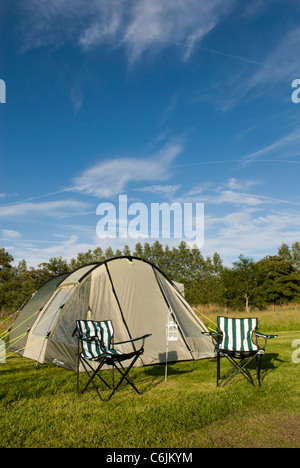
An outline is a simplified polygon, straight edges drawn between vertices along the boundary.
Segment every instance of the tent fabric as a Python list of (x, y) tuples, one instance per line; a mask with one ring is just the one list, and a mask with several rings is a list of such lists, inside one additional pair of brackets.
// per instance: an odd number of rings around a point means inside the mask
[(22, 355), (23, 355), (27, 340), (27, 334), (37, 319), (37, 315), (48, 301), (56, 289), (66, 276), (66, 274), (63, 274), (51, 279), (45, 283), (32, 294), (30, 300), (25, 304), (21, 310), (11, 329), (9, 338), (10, 340), (10, 350), (14, 352), (17, 351)]
[(176, 282), (174, 281), (172, 282), (173, 284), (177, 289), (183, 297), (185, 297), (185, 293), (184, 284), (182, 283)]
[[(77, 338), (73, 335), (77, 320), (111, 321), (114, 328), (114, 342), (121, 342), (148, 334), (153, 335), (146, 341), (144, 353), (135, 365), (149, 365), (166, 362), (166, 327), (171, 311), (172, 320), (178, 325), (179, 339), (168, 343), (168, 362), (200, 359), (214, 357), (214, 345), (211, 337), (202, 334), (207, 329), (176, 287), (159, 268), (147, 261), (136, 257), (117, 257), (105, 261), (84, 266), (66, 275), (60, 275), (40, 288), (22, 310), (10, 333), (8, 349), (41, 363), (50, 363), (76, 371)], [(123, 353), (135, 352), (134, 343), (125, 343), (117, 348)]]

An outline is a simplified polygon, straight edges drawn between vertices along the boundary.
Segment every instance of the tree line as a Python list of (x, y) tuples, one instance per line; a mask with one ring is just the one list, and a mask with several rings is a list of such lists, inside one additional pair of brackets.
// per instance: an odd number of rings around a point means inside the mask
[(96, 262), (101, 262), (109, 258), (120, 256), (135, 256), (150, 261), (160, 268), (171, 280), (184, 283), (185, 287), (185, 297), (190, 304), (214, 304), (226, 308), (244, 309), (247, 313), (254, 307), (263, 308), (272, 304), (281, 304), (300, 301), (300, 243), (296, 242), (289, 246), (283, 242), (279, 248), (277, 255), (268, 256), (256, 261), (241, 254), (236, 262), (230, 267), (225, 266), (219, 254), (215, 253), (211, 256), (204, 257), (196, 246), (190, 248), (185, 242), (181, 242), (178, 246), (170, 248), (156, 240), (153, 245), (137, 243), (133, 251), (126, 245), (122, 251), (118, 250), (114, 252), (111, 247), (104, 251), (100, 247), (77, 255), (77, 258), (72, 258), (69, 262), (61, 257), (51, 257), (48, 262), (39, 264), (36, 268), (28, 267), (25, 260), (20, 261), (17, 267), (13, 265), (13, 256), (3, 248), (0, 249), (0, 311), (12, 312), (19, 309), (24, 301), (41, 285), (52, 277), (62, 273), (66, 273), (86, 264)]

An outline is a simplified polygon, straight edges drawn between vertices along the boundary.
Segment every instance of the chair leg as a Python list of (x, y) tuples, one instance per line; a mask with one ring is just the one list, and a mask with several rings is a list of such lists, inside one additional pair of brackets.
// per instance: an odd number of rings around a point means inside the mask
[(133, 387), (138, 394), (140, 394), (142, 393), (138, 390), (130, 376), (129, 377), (129, 372), (136, 361), (138, 357), (136, 357), (130, 366), (127, 370), (123, 367), (121, 362), (119, 362), (121, 368), (122, 368), (122, 372), (121, 370), (119, 367), (115, 366), (115, 367), (120, 373), (123, 377), (122, 380), (126, 379), (129, 384)]
[(261, 368), (262, 355), (260, 354), (261, 355), (256, 355), (256, 361), (257, 365), (256, 370), (257, 374), (257, 378), (259, 386), (261, 386), (260, 374)]
[(220, 352), (217, 352), (217, 387), (219, 386), (220, 374)]
[[(222, 386), (224, 386), (231, 381), (234, 377), (240, 373), (241, 373), (249, 383), (255, 387), (255, 384), (251, 375), (249, 371), (246, 367), (256, 356), (256, 355), (248, 359), (246, 358), (247, 359), (245, 363), (244, 362), (245, 358), (244, 360), (243, 358), (239, 364), (235, 361), (235, 359), (225, 354), (225, 356), (230, 363), (234, 365), (233, 366), (227, 373), (220, 377), (220, 363), (218, 359), (217, 366), (217, 385), (221, 387)], [(234, 372), (222, 385), (218, 384), (219, 381), (224, 379), (231, 374)]]
[[(103, 359), (99, 364), (95, 370), (88, 361), (81, 357), (80, 354), (78, 355), (77, 366), (77, 394), (83, 394), (91, 382), (99, 397), (103, 401), (109, 401), (113, 395), (121, 385), (124, 379), (129, 383), (138, 394), (141, 394), (130, 377), (129, 374), (130, 371), (139, 357), (141, 353), (137, 353), (132, 360), (128, 368), (125, 369), (120, 361), (112, 359), (108, 363), (107, 359)], [(105, 363), (106, 363), (112, 366), (112, 372), (113, 388), (99, 375), (99, 372)], [(96, 376), (110, 389), (112, 390), (109, 396), (104, 399), (101, 395), (94, 381)], [(84, 370), (88, 376), (88, 381), (82, 390), (79, 389), (79, 374), (80, 362), (82, 365)], [(115, 386), (114, 368), (121, 374), (121, 378)], [(120, 366), (118, 368), (117, 362)]]
[[(103, 401), (105, 401), (102, 397), (97, 387), (94, 382), (94, 378), (97, 376), (110, 390), (111, 388), (105, 380), (98, 374), (100, 370), (104, 364), (104, 360), (100, 362), (96, 369), (93, 368), (88, 362), (83, 359), (79, 357), (78, 369), (77, 378), (77, 390), (78, 394), (83, 394), (91, 382), (93, 386), (100, 399)], [(79, 363), (81, 362), (84, 369), (89, 379), (87, 383), (84, 388), (80, 391), (79, 390)], [(92, 370), (92, 375), (91, 373)]]
[(79, 368), (80, 362), (80, 358), (78, 355), (77, 364), (77, 370), (76, 368), (77, 372), (77, 392), (79, 395)]
[(106, 401), (110, 400), (110, 399), (120, 386), (125, 378), (128, 382), (134, 389), (138, 394), (141, 394), (128, 374), (135, 363), (139, 356), (139, 354), (138, 353), (132, 361), (129, 367), (125, 369), (124, 368), (120, 361), (119, 363), (122, 369), (122, 370), (118, 367), (114, 361), (111, 363), (115, 369), (119, 370), (118, 371), (121, 375), (121, 377), (119, 381), (116, 386), (114, 386), (113, 390), (109, 396)]

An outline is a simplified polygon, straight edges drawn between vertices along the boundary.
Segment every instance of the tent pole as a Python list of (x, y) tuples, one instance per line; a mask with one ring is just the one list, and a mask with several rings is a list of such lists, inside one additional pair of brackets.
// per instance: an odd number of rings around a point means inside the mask
[(167, 370), (168, 354), (168, 340), (167, 338), (166, 353), (166, 359), (165, 374), (165, 382), (167, 382)]

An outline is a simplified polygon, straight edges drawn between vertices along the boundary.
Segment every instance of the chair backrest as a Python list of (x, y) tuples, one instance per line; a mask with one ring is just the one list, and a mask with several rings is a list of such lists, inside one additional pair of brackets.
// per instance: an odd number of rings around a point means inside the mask
[(109, 320), (105, 321), (79, 320), (75, 323), (77, 323), (77, 328), (81, 339), (86, 340), (82, 342), (82, 350), (83, 356), (89, 359), (95, 358), (100, 356), (103, 354), (114, 354), (113, 350), (111, 350), (111, 342), (113, 335), (113, 329), (112, 322)]
[(239, 352), (247, 352), (256, 351), (260, 348), (252, 341), (252, 335), (254, 331), (257, 327), (258, 322), (257, 318), (249, 318), (237, 319), (225, 317), (218, 317), (218, 329), (223, 333), (222, 341), (217, 348), (223, 350)]

